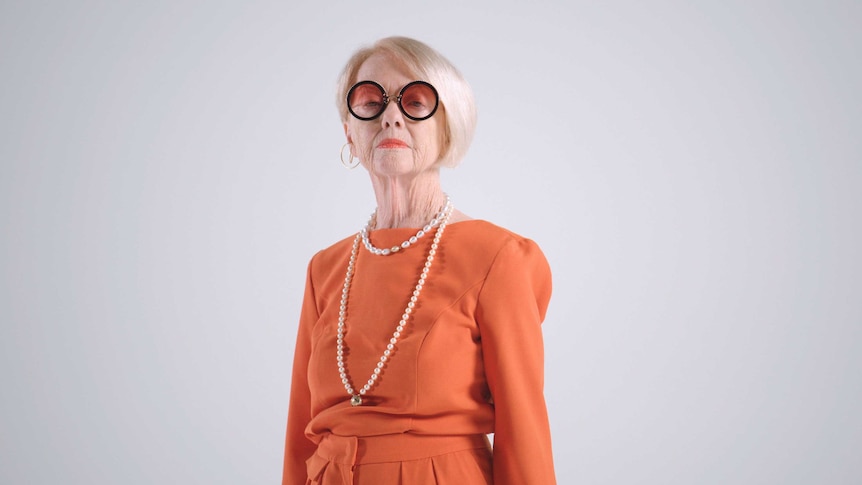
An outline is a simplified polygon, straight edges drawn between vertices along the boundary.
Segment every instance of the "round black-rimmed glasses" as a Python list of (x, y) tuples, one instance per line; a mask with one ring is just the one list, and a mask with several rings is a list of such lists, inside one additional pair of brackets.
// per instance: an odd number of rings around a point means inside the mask
[[(368, 80), (358, 82), (347, 92), (347, 106), (350, 113), (359, 120), (373, 120), (380, 116), (385, 110), (391, 99), (382, 86), (373, 81)], [(423, 81), (413, 81), (404, 86), (399, 93), (395, 100), (401, 112), (408, 118), (415, 121), (425, 120), (433, 116), (437, 109), (439, 102), (438, 93), (432, 85)]]

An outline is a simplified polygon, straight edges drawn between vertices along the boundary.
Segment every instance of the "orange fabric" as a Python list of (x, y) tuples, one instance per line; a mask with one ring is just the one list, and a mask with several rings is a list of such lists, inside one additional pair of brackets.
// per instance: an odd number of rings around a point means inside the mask
[(475, 483), (491, 483), (491, 450), (486, 435), (452, 436), (423, 436), (403, 433), (395, 435), (387, 435), (364, 438), (324, 435), (316, 452), (307, 462), (308, 478), (307, 485), (340, 485), (344, 483), (372, 483), (376, 485), (423, 484), (449, 483), (456, 485)]
[[(335, 360), (336, 330), (341, 293), (353, 238), (347, 238), (316, 254), (310, 262), (295, 351), (287, 429), (283, 485), (310, 484), (306, 463), (325, 440), (406, 434), (415, 439), (405, 446), (423, 448), (421, 438), (494, 433), (492, 483), (481, 476), (459, 477), (460, 466), (442, 459), (472, 460), (474, 467), (482, 468), (482, 454), (458, 453), (442, 454), (433, 466), (435, 481), (391, 481), (394, 465), (402, 476), (418, 473), (413, 460), (357, 466), (363, 472), (331, 483), (406, 483), (415, 485), (455, 483), (464, 485), (493, 483), (497, 485), (555, 484), (550, 433), (543, 393), (543, 347), (541, 327), (551, 292), (551, 274), (545, 257), (534, 242), (485, 221), (466, 221), (448, 225), (415, 310), (375, 386), (363, 398), (363, 406), (353, 407), (339, 377)], [(360, 247), (349, 295), (345, 340), (347, 350), (346, 367), (354, 388), (360, 388), (374, 369), (413, 291), (433, 237), (431, 233), (408, 249), (389, 256), (375, 256)], [(391, 247), (415, 233), (416, 229), (372, 230), (371, 240), (377, 247)]]

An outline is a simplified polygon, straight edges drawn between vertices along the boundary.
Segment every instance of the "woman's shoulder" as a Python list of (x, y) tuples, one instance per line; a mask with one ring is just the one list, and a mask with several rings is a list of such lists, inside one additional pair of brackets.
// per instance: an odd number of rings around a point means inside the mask
[[(527, 262), (537, 258), (541, 260), (545, 259), (542, 251), (535, 241), (518, 233), (485, 220), (477, 219), (473, 219), (452, 224), (446, 231), (451, 231), (451, 244), (457, 247), (457, 253), (464, 257), (491, 264), (501, 257)], [(447, 243), (445, 235), (442, 244), (444, 252)]]
[[(493, 281), (495, 287), (513, 288), (528, 285), (549, 294), (551, 283), (550, 267), (544, 254), (536, 242), (511, 230), (484, 220), (470, 220), (452, 224), (453, 236), (447, 258), (464, 275), (475, 275), (477, 281)], [(441, 251), (447, 252), (445, 237), (441, 244)]]
[(353, 242), (356, 236), (355, 233), (338, 241), (325, 248), (320, 250), (311, 257), (311, 264), (317, 266), (328, 267), (335, 264), (341, 264), (350, 253)]
[(508, 244), (519, 244), (528, 243), (535, 244), (532, 240), (513, 231), (482, 219), (471, 219), (452, 224), (447, 230), (458, 233), (459, 238), (475, 246), (481, 246), (486, 250), (494, 246), (502, 247)]

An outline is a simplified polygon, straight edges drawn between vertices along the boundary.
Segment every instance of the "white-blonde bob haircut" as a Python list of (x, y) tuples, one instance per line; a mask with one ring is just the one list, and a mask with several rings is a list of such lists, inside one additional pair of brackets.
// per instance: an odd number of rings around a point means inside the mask
[(363, 63), (371, 56), (377, 54), (388, 55), (404, 63), (414, 76), (433, 85), (437, 89), (442, 110), (438, 109), (436, 116), (444, 115), (444, 139), (437, 165), (452, 167), (456, 167), (465, 155), (473, 138), (476, 122), (476, 109), (472, 89), (455, 66), (438, 52), (426, 44), (411, 38), (394, 36), (381, 39), (370, 46), (361, 48), (350, 57), (339, 76), (336, 89), (336, 102), (342, 122), (346, 123), (350, 115), (347, 108), (346, 96), (349, 89), (360, 80), (356, 79), (357, 73)]

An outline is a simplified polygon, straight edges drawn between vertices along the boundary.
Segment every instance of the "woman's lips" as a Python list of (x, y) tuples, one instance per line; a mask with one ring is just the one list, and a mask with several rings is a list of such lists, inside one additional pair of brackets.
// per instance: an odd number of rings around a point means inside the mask
[(382, 148), (386, 149), (391, 148), (408, 148), (408, 145), (404, 142), (398, 139), (387, 138), (381, 141), (377, 146), (377, 148)]

